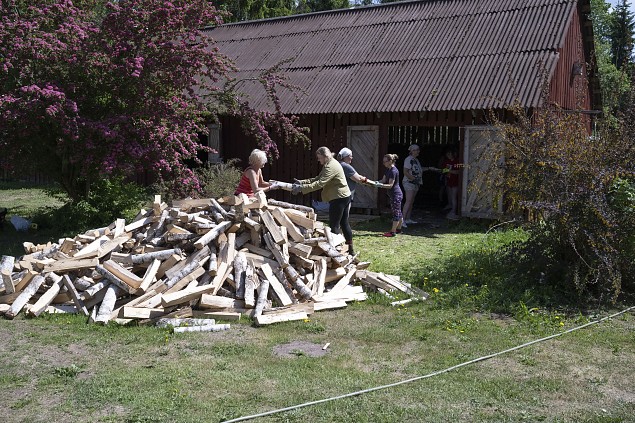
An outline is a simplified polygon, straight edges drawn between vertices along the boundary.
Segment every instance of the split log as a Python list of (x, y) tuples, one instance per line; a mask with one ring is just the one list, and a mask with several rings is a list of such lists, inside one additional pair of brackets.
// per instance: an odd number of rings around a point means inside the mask
[(289, 264), (282, 252), (278, 244), (275, 243), (270, 233), (266, 233), (263, 237), (266, 243), (273, 255), (276, 260), (281, 267), (287, 267)]
[(202, 259), (204, 260), (198, 261), (193, 261), (187, 265), (180, 271), (166, 282), (166, 287), (169, 289), (179, 281), (199, 268), (204, 264), (207, 258)]
[(5, 313), (5, 317), (12, 319), (21, 311), (25, 304), (27, 304), (31, 297), (36, 294), (36, 293), (42, 284), (45, 280), (44, 276), (38, 274), (34, 277), (30, 283), (20, 294), (13, 302), (10, 309)]
[(212, 325), (195, 326), (177, 327), (174, 328), (174, 333), (195, 332), (212, 332), (228, 330), (230, 329), (230, 324), (216, 324)]
[(258, 316), (261, 315), (267, 302), (267, 296), (270, 284), (269, 285), (269, 280), (265, 278), (261, 282), (259, 287), (258, 296), (254, 313), (254, 316)]
[(199, 303), (199, 307), (207, 309), (214, 309), (237, 308), (245, 309), (245, 304), (243, 300), (232, 299), (220, 296), (215, 295), (203, 294)]
[(106, 324), (111, 320), (111, 316), (118, 296), (121, 292), (121, 288), (112, 282), (107, 288), (103, 299), (100, 304), (99, 309), (95, 318), (95, 323)]
[(96, 271), (113, 284), (117, 286), (126, 292), (132, 294), (134, 294), (137, 289), (129, 285), (123, 280), (118, 277), (108, 270), (101, 265), (96, 266)]
[(210, 200), (211, 204), (215, 211), (216, 211), (222, 215), (223, 219), (229, 219), (229, 216), (227, 212), (218, 202), (216, 199), (212, 198)]
[(290, 203), (286, 202), (269, 199), (267, 204), (274, 206), (281, 207), (284, 209), (290, 209), (299, 211), (307, 213), (310, 213), (314, 212), (313, 208), (305, 206)]
[(53, 273), (50, 273), (45, 276), (53, 281), (52, 285), (38, 300), (29, 310), (28, 313), (29, 315), (37, 317), (45, 310), (48, 305), (50, 305), (59, 292), (63, 284), (62, 277)]
[(78, 310), (88, 317), (89, 313), (83, 302), (80, 297), (74, 285), (70, 279), (68, 275), (64, 275), (62, 279), (64, 285), (67, 289), (77, 309)]
[(288, 209), (283, 210), (285, 213), (293, 223), (299, 226), (309, 230), (313, 230), (320, 229), (324, 227), (324, 223), (307, 217), (305, 214)]
[(312, 291), (313, 296), (320, 296), (323, 294), (325, 285), (326, 278), (327, 268), (326, 260), (322, 259), (315, 262), (314, 271), (314, 283)]
[(281, 314), (275, 315), (277, 314), (269, 315), (263, 314), (255, 317), (255, 323), (260, 326), (265, 325), (282, 322), (292, 321), (305, 320), (309, 318), (306, 312), (295, 312), (293, 313)]
[(347, 257), (344, 256), (327, 242), (319, 242), (317, 246), (321, 249), (330, 257), (341, 267), (342, 267), (349, 263)]
[(244, 295), (245, 306), (248, 308), (252, 308), (255, 307), (255, 296), (256, 282), (257, 276), (254, 272), (254, 267), (252, 262), (248, 262), (245, 270)]
[(264, 210), (265, 211), (261, 211), (260, 215), (263, 222), (270, 234), (273, 240), (277, 244), (281, 244), (285, 241), (281, 231), (279, 227), (276, 223), (272, 215), (268, 211)]
[(284, 271), (291, 281), (297, 292), (305, 299), (310, 299), (312, 295), (311, 290), (307, 288), (297, 271), (291, 266), (287, 266)]
[(101, 246), (110, 240), (110, 238), (106, 236), (101, 236), (90, 243), (73, 255), (74, 258), (85, 258), (96, 257)]
[(244, 253), (239, 253), (235, 256), (233, 265), (234, 269), (234, 279), (236, 286), (236, 297), (239, 299), (245, 299), (245, 285), (247, 265), (247, 259)]
[(133, 273), (123, 267), (117, 263), (111, 260), (106, 260), (102, 265), (103, 267), (123, 281), (129, 286), (135, 289), (138, 289), (142, 282), (142, 279)]
[(126, 319), (148, 319), (160, 317), (165, 315), (165, 314), (170, 311), (163, 308), (143, 308), (137, 307), (125, 306), (121, 308), (120, 317)]
[(107, 241), (100, 246), (97, 252), (97, 257), (101, 259), (107, 255), (120, 248), (123, 243), (127, 242), (130, 238), (130, 236), (126, 234), (118, 237), (111, 240)]
[(282, 268), (276, 267), (277, 268), (272, 268), (273, 272), (277, 279), (282, 285), (287, 294), (291, 300), (293, 304), (297, 304), (298, 300), (296, 297), (290, 282), (288, 280)]
[(199, 326), (212, 325), (216, 324), (215, 319), (208, 319), (186, 318), (161, 318), (156, 322), (155, 326), (160, 327), (164, 327), (171, 326), (176, 327), (184, 325), (189, 326)]
[(13, 281), (16, 292), (21, 292), (31, 281), (38, 273), (29, 270), (25, 270), (18, 275)]
[(60, 272), (62, 273), (74, 270), (95, 268), (99, 263), (99, 259), (95, 257), (96, 258), (76, 259), (75, 258), (69, 259), (56, 261), (45, 265), (42, 272)]
[(139, 254), (135, 254), (130, 256), (130, 264), (140, 264), (149, 263), (155, 260), (159, 260), (161, 261), (166, 260), (174, 254), (178, 256), (183, 254), (180, 248), (173, 248), (168, 250), (154, 251), (149, 253)]
[(138, 291), (145, 292), (147, 291), (149, 287), (154, 281), (159, 268), (161, 264), (161, 261), (157, 259), (154, 259), (150, 266), (146, 270), (146, 271), (138, 288)]
[(15, 262), (15, 257), (11, 256), (4, 255), (0, 260), (0, 276), (3, 283), (6, 294), (11, 294), (15, 292), (15, 287), (11, 275), (12, 275)]
[(193, 310), (192, 313), (194, 317), (211, 318), (223, 320), (236, 321), (240, 320), (242, 313), (236, 312), (217, 311), (201, 310)]
[(201, 249), (212, 241), (216, 239), (219, 235), (232, 225), (232, 221), (224, 221), (204, 235), (198, 240), (194, 244), (195, 248)]
[(267, 263), (261, 266), (260, 270), (263, 274), (264, 278), (268, 280), (273, 293), (279, 304), (284, 306), (292, 304), (293, 302), (285, 290), (282, 284), (276, 277), (273, 273), (272, 269)]

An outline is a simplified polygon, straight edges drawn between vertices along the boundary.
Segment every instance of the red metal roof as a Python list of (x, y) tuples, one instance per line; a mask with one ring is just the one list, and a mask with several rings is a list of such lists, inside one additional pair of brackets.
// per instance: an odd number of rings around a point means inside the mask
[[(280, 93), (285, 112), (297, 114), (471, 110), (505, 107), (518, 99), (526, 108), (539, 106), (542, 77), (552, 75), (572, 15), (577, 5), (577, 0), (428, 0), (404, 2), (224, 25), (205, 30), (215, 40), (221, 52), (233, 59), (240, 70), (236, 77), (256, 77), (260, 72), (286, 61), (282, 67), (290, 82), (303, 88), (306, 92), (296, 101), (289, 93)], [(255, 107), (266, 107), (263, 91), (255, 82), (247, 81), (239, 85), (240, 90), (248, 96)]]

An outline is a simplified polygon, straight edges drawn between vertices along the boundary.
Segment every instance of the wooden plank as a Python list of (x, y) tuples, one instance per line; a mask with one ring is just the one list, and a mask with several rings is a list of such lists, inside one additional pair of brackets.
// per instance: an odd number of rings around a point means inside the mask
[(322, 301), (314, 303), (314, 311), (318, 312), (319, 311), (329, 310), (343, 308), (347, 307), (346, 301), (339, 299), (335, 299), (333, 300)]
[(80, 297), (74, 285), (70, 279), (68, 275), (64, 275), (62, 279), (64, 284), (72, 298), (77, 310), (81, 311), (84, 315), (88, 317), (89, 313), (83, 302)]
[(356, 272), (356, 268), (352, 265), (351, 268), (344, 277), (341, 278), (331, 290), (331, 293), (344, 290), (346, 286), (348, 286), (352, 277), (354, 276)]
[(204, 318), (210, 318), (229, 321), (238, 321), (242, 317), (241, 313), (234, 312), (230, 312), (201, 310), (192, 310), (193, 317)]
[(297, 242), (302, 242), (304, 239), (304, 237), (300, 231), (284, 212), (279, 208), (274, 208), (271, 210), (271, 214), (278, 222), (278, 223), (286, 228), (290, 237)]
[(49, 274), (53, 279), (53, 283), (51, 286), (38, 300), (29, 310), (28, 313), (32, 316), (38, 317), (45, 309), (49, 305), (50, 305), (59, 292), (63, 284), (62, 277), (54, 274)]
[(123, 306), (119, 314), (121, 318), (136, 319), (144, 319), (155, 318), (160, 317), (168, 313), (164, 308), (146, 308)]
[(240, 308), (243, 309), (245, 308), (245, 302), (242, 300), (235, 299), (219, 296), (207, 294), (203, 294), (199, 303), (199, 308), (210, 309)]
[(323, 222), (317, 221), (309, 218), (303, 213), (299, 213), (285, 208), (284, 212), (294, 224), (305, 228), (313, 230), (318, 229), (322, 229), (324, 226)]
[(147, 269), (142, 279), (142, 281), (138, 289), (138, 291), (142, 292), (146, 292), (151, 284), (155, 281), (156, 275), (161, 264), (160, 260), (155, 259)]
[(256, 324), (261, 326), (275, 323), (291, 321), (305, 320), (309, 318), (306, 312), (292, 312), (294, 313), (279, 314), (267, 315), (263, 314), (255, 317), (254, 319)]
[(95, 257), (96, 258), (76, 259), (69, 259), (56, 261), (45, 265), (42, 272), (58, 272), (62, 273), (73, 270), (87, 269), (92, 268), (96, 268), (99, 264), (99, 260)]
[(276, 223), (273, 217), (269, 212), (265, 210), (260, 213), (261, 218), (265, 226), (271, 235), (273, 241), (277, 244), (281, 244), (285, 242), (284, 237), (279, 227)]
[(103, 267), (122, 280), (131, 287), (135, 289), (139, 288), (142, 282), (142, 278), (139, 277), (133, 273), (122, 266), (118, 263), (111, 260), (108, 260), (103, 263)]
[(208, 284), (210, 285), (199, 286), (194, 288), (190, 288), (186, 290), (165, 294), (161, 297), (161, 305), (164, 307), (168, 307), (174, 305), (181, 304), (192, 300), (197, 299), (203, 295), (211, 293), (214, 289), (214, 285)]
[(82, 248), (76, 253), (72, 257), (76, 259), (83, 258), (97, 257), (99, 248), (104, 244), (110, 240), (110, 238), (106, 236), (101, 236), (96, 239), (89, 244)]
[(38, 274), (33, 278), (31, 282), (19, 295), (12, 303), (9, 310), (5, 312), (5, 317), (12, 319), (17, 315), (28, 302), (31, 298), (38, 290), (42, 284), (45, 280), (44, 276)]
[(125, 234), (101, 244), (97, 252), (97, 257), (102, 258), (109, 254), (115, 250), (121, 247), (121, 245), (128, 241), (131, 237), (130, 234)]

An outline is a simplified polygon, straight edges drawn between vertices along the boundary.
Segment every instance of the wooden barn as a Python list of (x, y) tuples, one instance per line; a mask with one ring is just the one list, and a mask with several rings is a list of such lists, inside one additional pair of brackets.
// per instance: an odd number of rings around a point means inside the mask
[[(583, 109), (591, 116), (600, 106), (599, 84), (594, 67), (593, 38), (589, 0), (424, 0), (403, 2), (224, 25), (206, 30), (222, 53), (233, 59), (240, 71), (236, 76), (246, 80), (238, 86), (256, 108), (270, 108), (261, 86), (249, 79), (278, 64), (291, 83), (304, 89), (299, 97), (283, 92), (281, 98), (285, 113), (299, 115), (301, 125), (310, 128), (311, 148), (280, 145), (280, 158), (264, 168), (264, 177), (285, 181), (316, 176), (320, 169), (313, 152), (323, 144), (336, 153), (344, 146), (353, 149), (353, 165), (360, 174), (377, 179), (383, 174), (382, 158), (385, 153), (397, 153), (402, 160), (408, 155), (408, 145), (415, 143), (421, 146), (420, 160), (423, 166), (436, 166), (445, 149), (454, 148), (464, 163), (471, 163), (470, 149), (485, 138), (483, 133), (493, 130), (487, 124), (488, 111), (492, 110), (504, 117), (507, 106), (516, 101), (528, 111), (541, 107), (545, 100), (542, 94), (546, 82), (549, 87), (548, 101), (567, 109)], [(244, 166), (255, 143), (243, 134), (237, 121), (226, 118), (212, 128), (208, 143), (220, 152), (210, 160), (241, 159)], [(469, 188), (470, 175), (466, 168), (462, 176), (461, 213), (465, 216), (486, 216), (496, 209), (483, 204)], [(428, 172), (414, 204), (420, 207), (439, 205), (438, 175)], [(353, 207), (373, 211), (385, 204), (384, 191), (363, 187), (357, 191)], [(292, 197), (287, 192), (276, 192), (280, 199), (308, 204), (320, 194)], [(580, 105), (580, 91), (584, 98)]]

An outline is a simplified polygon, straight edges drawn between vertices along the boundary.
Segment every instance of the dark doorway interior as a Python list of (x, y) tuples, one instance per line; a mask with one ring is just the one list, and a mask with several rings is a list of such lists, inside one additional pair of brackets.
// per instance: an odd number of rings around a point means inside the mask
[[(411, 144), (417, 144), (420, 148), (419, 161), (423, 167), (433, 167), (438, 168), (446, 150), (451, 147), (458, 153), (460, 141), (460, 128), (445, 126), (389, 126), (388, 152), (399, 155), (397, 165), (402, 180), (403, 176), (403, 166), (404, 160), (409, 154), (408, 149)], [(443, 190), (443, 181), (439, 173), (430, 171), (423, 172), (422, 184), (415, 199), (414, 207), (420, 209), (437, 209), (443, 206), (448, 202)]]

